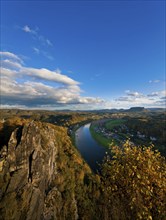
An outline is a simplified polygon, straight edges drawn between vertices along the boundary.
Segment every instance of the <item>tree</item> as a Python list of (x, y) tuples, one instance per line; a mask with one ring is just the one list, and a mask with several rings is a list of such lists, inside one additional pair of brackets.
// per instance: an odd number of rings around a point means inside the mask
[(103, 193), (103, 197), (104, 205), (106, 205), (108, 211), (107, 215), (108, 215), (110, 219), (163, 219), (166, 215), (165, 206), (166, 208), (166, 202), (165, 198), (166, 192), (166, 167), (165, 158), (161, 157), (160, 153), (157, 151), (153, 151), (151, 147), (142, 147), (130, 146), (129, 141), (127, 141), (122, 148), (118, 147), (113, 147), (112, 151), (114, 155), (112, 160), (108, 155), (101, 167), (102, 182), (101, 184)]

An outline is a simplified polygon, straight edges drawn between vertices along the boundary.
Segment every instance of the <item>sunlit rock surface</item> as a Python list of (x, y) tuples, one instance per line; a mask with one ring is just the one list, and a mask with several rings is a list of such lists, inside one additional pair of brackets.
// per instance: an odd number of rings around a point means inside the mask
[[(11, 220), (21, 220), (25, 219), (29, 220), (42, 219), (78, 219), (77, 202), (75, 196), (74, 187), (70, 190), (70, 183), (75, 183), (75, 170), (70, 177), (63, 176), (62, 172), (63, 168), (67, 169), (67, 161), (74, 153), (73, 149), (68, 148), (71, 144), (69, 137), (67, 136), (64, 128), (60, 128), (56, 129), (56, 127), (51, 125), (33, 121), (16, 129), (12, 134), (9, 141), (8, 146), (4, 146), (1, 150), (0, 167), (0, 219)], [(68, 189), (68, 197), (70, 197), (70, 203), (65, 198), (63, 193)], [(61, 156), (66, 156), (66, 161), (58, 162)], [(69, 186), (67, 189), (65, 183), (70, 178)], [(88, 173), (91, 171), (86, 168)], [(78, 166), (83, 166), (78, 163)], [(82, 159), (80, 159), (82, 164)]]

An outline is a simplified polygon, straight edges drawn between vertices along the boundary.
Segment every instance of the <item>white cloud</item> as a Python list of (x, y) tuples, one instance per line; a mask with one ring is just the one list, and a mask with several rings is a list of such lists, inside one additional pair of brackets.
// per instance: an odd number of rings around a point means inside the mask
[(33, 48), (33, 49), (36, 54), (40, 54), (40, 50), (38, 48), (34, 47)]
[(34, 53), (39, 55), (39, 54), (44, 56), (45, 57), (50, 60), (54, 60), (54, 58), (47, 52), (43, 50), (38, 49), (37, 47), (33, 47), (32, 50), (33, 48)]
[(46, 39), (46, 42), (49, 46), (53, 46), (51, 42), (49, 41), (51, 40)]
[[(149, 94), (145, 94), (138, 92), (132, 92), (129, 90), (125, 91), (126, 94), (123, 96), (117, 98), (111, 101), (110, 100), (110, 104), (112, 107), (119, 108), (127, 108), (136, 106), (153, 107), (165, 107), (166, 103), (165, 102), (166, 90), (161, 90), (153, 92)], [(107, 105), (109, 105), (109, 101), (108, 103), (107, 101)]]
[(149, 94), (146, 96), (153, 97), (159, 97), (166, 96), (166, 90), (159, 90), (161, 91), (156, 91)]
[(36, 41), (37, 44), (38, 42), (37, 46), (32, 47), (33, 52), (38, 55), (41, 55), (52, 61), (53, 59), (54, 61), (54, 57), (51, 55), (50, 54), (47, 50), (48, 50), (48, 47), (52, 47), (53, 45), (53, 44), (50, 40), (39, 33), (39, 28), (32, 29), (29, 25), (25, 25), (25, 26), (21, 28), (21, 30), (28, 34), (32, 37), (32, 39)]
[(92, 105), (104, 102), (100, 98), (86, 97), (82, 97), (80, 94), (81, 90), (79, 86), (79, 82), (78, 82), (71, 78), (63, 74), (58, 70), (52, 71), (45, 68), (41, 68), (41, 69), (26, 67), (20, 64), (18, 60), (14, 62), (8, 58), (8, 60), (2, 59), (2, 66), (1, 70), (2, 74), (1, 81), (1, 97), (2, 105), (9, 106), (9, 105), (20, 106), (34, 107), (49, 106), (59, 106), (70, 105), (87, 104)]
[(160, 96), (166, 96), (166, 90), (162, 90), (160, 91), (159, 92)]
[(125, 91), (128, 96), (141, 97), (143, 95), (141, 93), (134, 91), (136, 92), (129, 91), (131, 90), (127, 90)]
[(21, 68), (21, 64), (17, 62), (7, 59), (3, 59), (5, 60), (1, 60), (1, 66), (8, 68), (15, 68), (13, 69), (17, 68)]
[(64, 74), (58, 69), (53, 71), (45, 68), (37, 68), (27, 67), (23, 64), (23, 60), (17, 55), (9, 52), (0, 52), (1, 56), (1, 107), (6, 106), (16, 106), (24, 108), (47, 108), (51, 109), (60, 108), (84, 109), (107, 108), (128, 108), (133, 106), (156, 107), (165, 107), (165, 103), (166, 91), (162, 90), (155, 91), (148, 94), (144, 94), (138, 91), (132, 91), (128, 90), (124, 92), (124, 95), (108, 101), (106, 101), (100, 98), (90, 97), (82, 97), (81, 92), (80, 83), (68, 76)]
[(32, 30), (31, 30), (29, 26), (25, 25), (22, 29), (23, 31), (31, 33), (34, 31)]
[(121, 96), (123, 97), (117, 97), (119, 98), (115, 99), (115, 101), (128, 102), (132, 101), (132, 99), (126, 96)]
[(147, 96), (151, 97), (155, 97), (159, 95), (159, 92), (153, 92), (147, 95)]
[(52, 42), (48, 39), (42, 35), (38, 33), (39, 31), (39, 29), (38, 28), (34, 29), (31, 28), (27, 25), (26, 25), (21, 29), (25, 32), (31, 34), (37, 39), (44, 45), (51, 46), (53, 46)]
[(23, 63), (22, 59), (18, 56), (10, 52), (2, 51), (0, 51), (0, 55), (1, 59), (5, 58), (5, 57), (10, 59), (13, 60), (20, 62), (18, 63)]
[(157, 79), (155, 80), (149, 80), (149, 83), (159, 83), (161, 81)]
[(49, 53), (45, 51), (41, 51), (42, 55), (48, 59), (50, 60), (54, 60), (54, 57), (49, 54)]
[(59, 73), (55, 71), (51, 71), (47, 69), (43, 68), (41, 69), (25, 67), (23, 67), (20, 69), (20, 73), (25, 76), (25, 75), (33, 77), (33, 78), (41, 80), (41, 79), (54, 82), (60, 83), (68, 85), (77, 85), (80, 84), (76, 81), (72, 79), (65, 75)]
[(8, 69), (1, 66), (0, 76), (3, 77), (7, 77), (11, 78), (16, 77), (17, 73), (17, 71)]

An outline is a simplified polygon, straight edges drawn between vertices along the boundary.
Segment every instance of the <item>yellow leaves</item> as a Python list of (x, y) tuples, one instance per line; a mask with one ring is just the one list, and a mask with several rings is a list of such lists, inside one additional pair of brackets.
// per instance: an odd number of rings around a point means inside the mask
[(150, 169), (152, 165), (152, 163), (150, 159), (148, 161), (148, 168)]
[(140, 174), (137, 174), (137, 178), (140, 179), (141, 179), (141, 178)]
[(76, 163), (80, 164), (81, 165), (83, 163), (81, 158), (79, 157), (75, 154), (72, 155), (72, 160)]
[(132, 197), (132, 202), (135, 202), (136, 200), (135, 196), (133, 199)]
[(99, 175), (96, 175), (96, 181), (99, 183), (101, 183), (101, 179)]
[(149, 215), (147, 219), (148, 220), (152, 220), (152, 216)]
[(138, 212), (137, 215), (138, 219), (142, 219), (142, 217), (141, 213)]
[[(109, 163), (104, 164), (103, 168), (104, 178), (104, 182), (107, 186), (108, 191), (104, 192), (106, 198), (110, 198), (112, 196), (117, 197), (115, 196), (124, 194), (124, 197), (120, 196), (121, 205), (124, 206), (124, 209), (130, 207), (131, 211), (136, 213), (135, 219), (147, 219), (151, 220), (152, 216), (151, 213), (154, 208), (156, 217), (163, 215), (162, 213), (164, 212), (165, 206), (166, 183), (166, 166), (165, 159), (161, 157), (159, 153), (153, 151), (151, 146), (146, 148), (138, 147), (131, 147), (127, 142), (123, 148), (114, 147), (113, 150), (115, 154), (113, 161), (109, 161)], [(110, 190), (109, 185), (112, 185)]]
[(118, 188), (117, 185), (113, 185), (112, 188), (108, 187), (107, 190), (108, 191), (112, 190), (113, 191), (117, 191)]
[(137, 170), (137, 166), (133, 165), (133, 170), (137, 171), (135, 170)]
[(81, 170), (78, 176), (78, 180), (79, 178), (81, 181), (85, 178), (84, 177), (85, 174), (83, 170)]

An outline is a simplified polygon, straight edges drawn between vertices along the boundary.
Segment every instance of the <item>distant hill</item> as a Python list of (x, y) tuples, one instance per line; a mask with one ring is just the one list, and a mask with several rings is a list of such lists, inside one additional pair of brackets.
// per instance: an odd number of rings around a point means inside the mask
[(148, 110), (153, 111), (160, 111), (165, 112), (166, 110), (166, 108), (147, 108)]
[(129, 112), (139, 112), (142, 111), (140, 112), (147, 110), (143, 107), (132, 107), (126, 111)]
[(89, 112), (104, 113), (112, 113), (127, 112), (137, 112), (148, 111), (143, 107), (132, 107), (129, 109), (106, 109), (92, 110), (86, 111)]
[(129, 109), (107, 109), (91, 110), (86, 112), (90, 112), (103, 113), (114, 113), (129, 112), (145, 112), (154, 111), (158, 111), (165, 112), (166, 110), (165, 108), (152, 108), (136, 107), (132, 107)]

